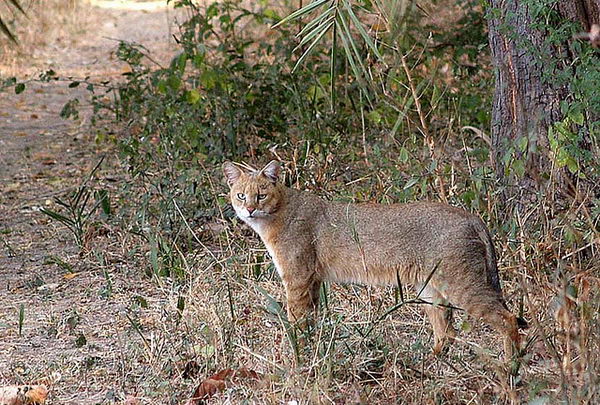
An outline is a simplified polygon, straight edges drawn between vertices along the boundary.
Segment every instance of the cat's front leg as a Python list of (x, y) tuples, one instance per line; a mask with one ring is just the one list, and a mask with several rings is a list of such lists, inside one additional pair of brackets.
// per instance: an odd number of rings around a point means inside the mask
[(284, 271), (282, 277), (286, 292), (288, 321), (300, 327), (304, 327), (312, 322), (318, 308), (320, 289), (322, 281), (315, 271), (299, 270), (288, 272)]

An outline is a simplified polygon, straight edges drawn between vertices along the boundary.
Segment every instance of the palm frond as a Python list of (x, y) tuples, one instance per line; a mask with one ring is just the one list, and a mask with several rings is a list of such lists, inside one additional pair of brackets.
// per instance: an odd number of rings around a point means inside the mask
[(5, 0), (7, 1), (13, 5), (16, 8), (23, 14), (25, 15), (26, 14), (25, 12), (17, 0)]
[(280, 21), (276, 24), (270, 28), (275, 28), (283, 24), (293, 20), (301, 17), (307, 14), (331, 0), (317, 0), (297, 10)]
[(11, 32), (3, 21), (0, 15), (0, 32), (6, 36), (12, 42), (16, 44), (17, 42), (16, 38)]
[(369, 48), (372, 50), (379, 60), (383, 61), (383, 58), (377, 47), (370, 36), (365, 29), (363, 25), (355, 14), (349, 1), (343, 1), (344, 5), (348, 15), (352, 21), (353, 25), (354, 25)]
[[(2, 18), (1, 14), (0, 17), (0, 32), (6, 36), (9, 40), (15, 44), (17, 44), (17, 40), (16, 36), (12, 33)], [(21, 6), (18, 0), (4, 0), (5, 4), (10, 4), (14, 7), (24, 15), (26, 15), (25, 11), (24, 10)]]
[[(351, 0), (316, 0), (293, 12), (273, 26), (273, 29), (285, 23), (299, 19), (317, 11), (321, 6), (325, 10), (320, 12), (309, 21), (300, 31), (297, 35), (301, 40), (293, 52), (303, 51), (293, 68), (294, 72), (307, 58), (314, 50), (326, 33), (333, 31), (331, 47), (340, 39), (347, 61), (351, 68), (353, 74), (363, 89), (370, 80), (370, 75), (363, 62), (364, 56), (361, 51), (362, 45), (357, 42), (356, 32), (366, 47), (379, 61), (383, 61), (383, 57), (377, 45), (355, 12)], [(335, 62), (335, 57), (331, 57), (331, 64)], [(331, 67), (332, 76), (334, 71), (333, 65)], [(310, 43), (306, 49), (303, 48)], [(395, 0), (403, 2), (405, 0)]]

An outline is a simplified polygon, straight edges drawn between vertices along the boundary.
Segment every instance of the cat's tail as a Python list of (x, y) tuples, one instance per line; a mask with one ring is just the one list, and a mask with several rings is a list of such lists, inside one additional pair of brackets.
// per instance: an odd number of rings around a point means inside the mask
[(486, 275), (488, 284), (494, 288), (497, 292), (501, 292), (501, 287), (497, 265), (497, 257), (492, 238), (487, 228), (481, 219), (478, 218), (475, 222), (474, 227), (480, 239), (485, 247), (486, 253), (485, 257)]

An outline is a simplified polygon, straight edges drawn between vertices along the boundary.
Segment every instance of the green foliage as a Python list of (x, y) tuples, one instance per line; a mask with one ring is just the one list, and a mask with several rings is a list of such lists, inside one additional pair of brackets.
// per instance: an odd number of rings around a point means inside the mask
[(19, 336), (22, 336), (22, 331), (25, 319), (25, 308), (23, 303), (22, 302), (19, 306), (18, 317), (18, 332)]
[[(127, 82), (117, 90), (116, 102), (110, 106), (119, 119), (132, 120), (141, 125), (119, 144), (134, 173), (140, 173), (165, 158), (176, 164), (197, 161), (219, 162), (225, 157), (234, 158), (263, 152), (273, 145), (285, 145), (289, 148), (303, 148), (302, 143), (311, 142), (316, 153), (324, 157), (331, 150), (340, 150), (339, 158), (356, 162), (365, 151), (372, 150), (376, 160), (387, 166), (399, 151), (402, 165), (423, 167), (419, 177), (433, 174), (429, 163), (422, 165), (413, 158), (421, 153), (422, 142), (411, 122), (415, 121), (415, 96), (426, 115), (441, 125), (463, 109), (472, 109), (475, 113), (461, 118), (465, 125), (486, 126), (490, 121), (483, 101), (489, 96), (489, 77), (471, 81), (463, 88), (444, 82), (455, 78), (440, 77), (478, 73), (476, 68), (463, 69), (457, 65), (453, 71), (439, 72), (443, 64), (434, 53), (411, 53), (407, 58), (409, 66), (424, 66), (425, 74), (414, 73), (415, 94), (405, 87), (407, 76), (397, 60), (408, 48), (382, 47), (383, 39), (372, 38), (360, 21), (357, 11), (374, 13), (373, 5), (364, 3), (359, 9), (347, 2), (336, 3), (316, 2), (280, 21), (278, 35), (253, 42), (239, 30), (242, 22), (248, 30), (261, 31), (278, 20), (277, 14), (268, 7), (259, 12), (247, 10), (237, 1), (213, 3), (202, 10), (185, 1), (174, 2), (176, 7), (189, 7), (192, 17), (182, 25), (181, 50), (168, 67), (150, 71), (143, 63), (145, 50), (134, 44), (120, 43), (118, 56), (130, 65), (131, 71), (126, 74)], [(282, 23), (302, 17), (321, 6), (326, 9), (300, 31), (300, 44), (296, 41), (289, 24)], [(292, 63), (288, 57), (294, 49), (305, 49), (298, 61)], [(368, 65), (378, 62), (377, 69), (369, 68), (370, 73), (357, 68), (358, 64)], [(330, 48), (311, 46), (318, 36)], [(392, 129), (392, 136), (378, 136), (384, 128)], [(393, 67), (386, 69), (384, 60), (396, 61)], [(350, 145), (360, 146), (362, 137), (363, 148), (338, 149)], [(296, 69), (302, 61), (311, 69)], [(358, 81), (348, 79), (348, 71), (353, 72)], [(371, 90), (366, 91), (362, 85), (367, 79)], [(334, 38), (322, 35), (326, 27)], [(348, 46), (336, 47), (337, 38)], [(329, 26), (332, 17), (339, 30)], [(416, 26), (406, 34), (416, 36)], [(377, 84), (385, 91), (373, 92)], [(371, 53), (376, 59), (364, 58)], [(459, 56), (465, 51), (459, 46)], [(355, 40), (355, 32), (362, 41)]]
[[(522, 2), (522, 12), (527, 13), (531, 21), (531, 27), (540, 33), (538, 38), (519, 34), (518, 23), (518, 16), (511, 14), (505, 15), (505, 22), (500, 28), (502, 32), (517, 43), (518, 47), (532, 56), (534, 64), (540, 68), (542, 80), (552, 89), (568, 88), (568, 92), (557, 90), (554, 96), (560, 104), (562, 118), (550, 125), (547, 133), (551, 153), (550, 158), (558, 168), (566, 167), (571, 174), (584, 178), (597, 174), (593, 159), (593, 150), (597, 148), (597, 137), (600, 127), (600, 91), (597, 84), (600, 79), (600, 58), (597, 50), (585, 43), (573, 39), (585, 29), (582, 24), (561, 17), (556, 0), (527, 0)], [(512, 157), (505, 156), (505, 163), (509, 163), (508, 170), (520, 177), (524, 175), (527, 150), (522, 151), (513, 156), (514, 148), (508, 151)], [(500, 10), (489, 9), (490, 17), (501, 15)], [(541, 151), (530, 149), (531, 153)]]
[(67, 227), (73, 235), (78, 246), (83, 248), (84, 244), (84, 237), (95, 217), (96, 212), (100, 207), (106, 216), (111, 215), (109, 195), (107, 191), (103, 189), (95, 191), (89, 186), (89, 182), (98, 170), (104, 159), (101, 159), (80, 186), (65, 199), (57, 197), (55, 199), (56, 204), (60, 207), (60, 212), (44, 208), (39, 211), (52, 219), (61, 223)]

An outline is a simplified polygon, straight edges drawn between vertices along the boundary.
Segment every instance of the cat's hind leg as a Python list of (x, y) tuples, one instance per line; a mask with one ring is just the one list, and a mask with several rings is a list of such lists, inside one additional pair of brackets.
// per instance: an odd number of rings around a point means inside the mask
[(433, 328), (434, 336), (434, 340), (433, 353), (436, 355), (441, 354), (454, 339), (456, 334), (452, 324), (452, 310), (449, 306), (447, 301), (441, 293), (431, 285), (427, 285), (418, 289), (420, 299), (424, 301), (423, 305), (426, 313)]

